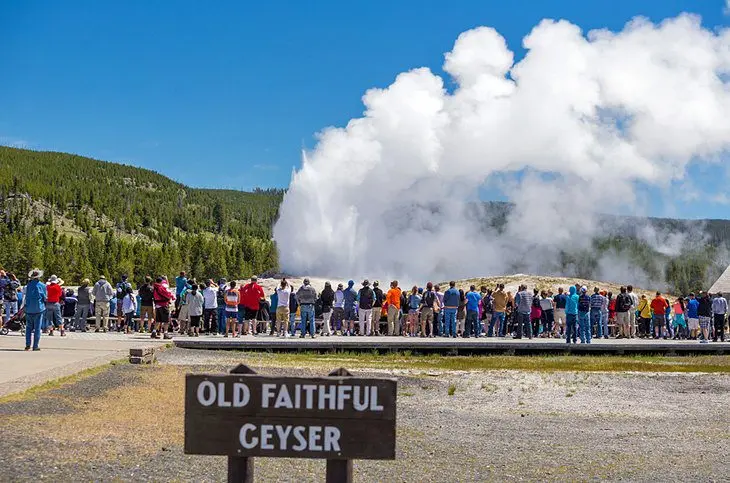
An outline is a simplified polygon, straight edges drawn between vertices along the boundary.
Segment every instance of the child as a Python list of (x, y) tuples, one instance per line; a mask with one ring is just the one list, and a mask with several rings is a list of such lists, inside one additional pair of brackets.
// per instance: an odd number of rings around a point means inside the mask
[(238, 309), (239, 293), (236, 289), (236, 282), (232, 280), (229, 284), (229, 289), (227, 290), (225, 299), (226, 305), (226, 329), (224, 337), (228, 337), (229, 330), (232, 333), (232, 337), (236, 337), (237, 319)]
[(674, 313), (673, 325), (675, 329), (674, 339), (687, 338), (687, 323), (685, 317), (685, 305), (683, 297), (679, 297), (675, 303), (673, 307)]
[[(123, 322), (126, 334), (130, 334), (134, 323), (133, 318), (136, 312), (137, 307), (136, 298), (131, 287), (127, 287), (125, 295), (122, 302), (122, 311), (124, 316), (124, 320)], [(135, 332), (137, 329), (135, 326)]]
[(416, 337), (416, 328), (418, 320), (418, 307), (420, 306), (422, 297), (419, 293), (419, 290), (417, 286), (413, 286), (408, 302), (409, 308), (409, 313), (407, 321), (407, 335), (411, 337)]

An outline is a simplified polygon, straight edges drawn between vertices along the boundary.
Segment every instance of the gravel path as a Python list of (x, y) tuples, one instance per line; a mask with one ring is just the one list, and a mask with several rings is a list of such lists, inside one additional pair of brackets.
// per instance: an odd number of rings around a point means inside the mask
[[(682, 374), (646, 374), (546, 373), (511, 371), (467, 372), (429, 372), (403, 370), (366, 372), (371, 375), (394, 375), (399, 378), (397, 459), (393, 461), (355, 461), (355, 481), (416, 481), (420, 482), (529, 480), (730, 481), (730, 375)], [(77, 382), (20, 401), (0, 403), (0, 440), (5, 452), (0, 470), (0, 481), (54, 480), (215, 481), (225, 480), (225, 458), (192, 456), (182, 454), (182, 398), (177, 396), (185, 371), (221, 371), (230, 366), (231, 354), (169, 350), (160, 355), (161, 365), (147, 368), (122, 364)], [(103, 416), (91, 435), (84, 435), (85, 421), (117, 404), (128, 404), (123, 394), (132, 391), (132, 400), (155, 379), (163, 392), (142, 400), (128, 412), (155, 408), (158, 400), (172, 414), (164, 420), (166, 433), (135, 433), (145, 428), (142, 422), (130, 416), (125, 426), (114, 426), (116, 417)], [(256, 459), (257, 481), (323, 481), (325, 465), (322, 460)], [(321, 375), (324, 370), (260, 368), (262, 374)], [(64, 428), (79, 427), (77, 436)], [(175, 393), (168, 399), (158, 399), (170, 392)]]

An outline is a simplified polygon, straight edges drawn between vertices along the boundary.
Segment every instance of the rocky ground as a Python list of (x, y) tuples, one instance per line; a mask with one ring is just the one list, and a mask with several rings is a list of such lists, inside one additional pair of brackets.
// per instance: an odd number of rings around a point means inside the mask
[[(582, 372), (391, 370), (355, 371), (357, 375), (390, 375), (399, 379), (397, 457), (395, 461), (355, 461), (355, 481), (484, 481), (529, 480), (730, 481), (730, 374), (587, 373)], [(41, 480), (99, 480), (220, 481), (225, 479), (225, 458), (183, 455), (183, 381), (186, 371), (221, 372), (229, 368), (236, 353), (206, 353), (203, 359), (194, 352), (174, 349), (163, 352), (158, 365), (145, 367), (119, 364), (69, 384), (0, 402), (0, 442), (4, 450), (0, 481)], [(256, 459), (257, 481), (325, 481), (323, 460)], [(283, 368), (273, 365), (256, 368), (261, 374), (323, 375), (328, 368)]]

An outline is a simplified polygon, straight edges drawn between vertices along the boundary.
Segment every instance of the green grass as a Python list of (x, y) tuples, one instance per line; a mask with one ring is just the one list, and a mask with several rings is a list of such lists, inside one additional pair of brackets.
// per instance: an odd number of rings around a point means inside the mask
[(284, 366), (295, 367), (316, 366), (326, 368), (344, 367), (348, 368), (393, 369), (465, 371), (514, 370), (545, 372), (573, 371), (584, 372), (683, 372), (730, 373), (730, 356), (644, 356), (640, 355), (622, 356), (607, 355), (603, 356), (549, 355), (521, 356), (451, 356), (433, 355), (417, 356), (405, 353), (381, 354), (344, 352), (340, 353), (324, 354), (304, 352), (298, 353), (277, 353), (244, 352), (240, 353), (248, 364), (266, 366)]

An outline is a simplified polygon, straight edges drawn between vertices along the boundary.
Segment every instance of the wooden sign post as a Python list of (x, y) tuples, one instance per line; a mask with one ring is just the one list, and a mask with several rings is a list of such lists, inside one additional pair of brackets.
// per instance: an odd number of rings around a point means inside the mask
[(185, 412), (185, 454), (228, 455), (228, 481), (252, 482), (254, 473), (253, 456), (327, 459), (327, 482), (352, 482), (352, 459), (394, 459), (397, 381), (393, 379), (352, 377), (346, 369), (340, 369), (325, 377), (269, 377), (258, 375), (245, 365), (240, 365), (228, 374), (190, 374), (186, 375)]

